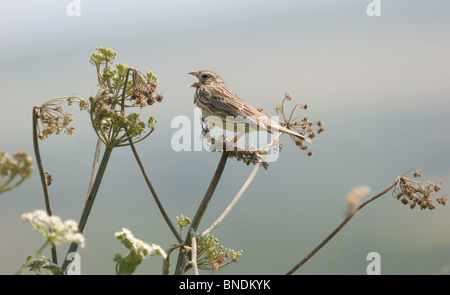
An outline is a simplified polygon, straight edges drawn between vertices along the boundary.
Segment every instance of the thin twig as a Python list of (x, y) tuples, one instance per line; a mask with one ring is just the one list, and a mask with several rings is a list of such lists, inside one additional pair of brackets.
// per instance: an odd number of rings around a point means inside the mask
[[(223, 151), (221, 158), (211, 182), (205, 195), (191, 223), (191, 227), (196, 231), (201, 220), (203, 215), (205, 212), (219, 181), (221, 177), (223, 171), (225, 167), (226, 162), (228, 158), (228, 152)], [(175, 271), (175, 274), (180, 275), (184, 273), (185, 265), (184, 254), (180, 250)], [(185, 244), (188, 245), (190, 244), (190, 234), (188, 233), (185, 239)]]
[(191, 227), (190, 226), (189, 231), (191, 238), (191, 264), (193, 268), (194, 274), (195, 275), (199, 275), (199, 273), (197, 265), (197, 245), (194, 228)]
[(157, 195), (151, 183), (144, 166), (141, 161), (139, 156), (134, 145), (130, 138), (130, 146), (132, 150), (140, 169), (149, 189), (150, 189), (152, 195), (165, 221), (176, 238), (179, 243), (182, 243), (183, 241), (182, 237), (180, 235), (168, 216)]
[[(52, 212), (50, 199), (48, 187), (44, 170), (40, 153), (38, 139), (38, 116), (36, 112), (36, 107), (33, 107), (32, 111), (33, 137), (33, 143), (36, 160), (40, 176), (42, 186), (44, 195), (45, 207), (46, 205), (46, 211), (49, 216), (52, 216)], [(57, 253), (55, 245), (51, 244), (51, 248), (52, 260), (53, 263), (57, 264)]]
[(338, 225), (336, 229), (331, 232), (326, 238), (307, 255), (298, 263), (290, 270), (285, 275), (290, 275), (300, 268), (303, 265), (314, 255), (326, 244), (344, 227), (347, 223), (351, 219), (365, 206), (371, 202), (382, 196), (396, 186), (400, 178), (397, 178), (395, 182), (385, 189), (379, 193), (375, 195), (366, 201), (356, 208), (350, 211), (345, 219)]
[(230, 212), (239, 200), (251, 183), (256, 175), (258, 170), (260, 166), (260, 163), (256, 163), (254, 168), (247, 180), (233, 199), (225, 210), (215, 222), (207, 229), (202, 233), (202, 236), (208, 235), (213, 230), (221, 223)]

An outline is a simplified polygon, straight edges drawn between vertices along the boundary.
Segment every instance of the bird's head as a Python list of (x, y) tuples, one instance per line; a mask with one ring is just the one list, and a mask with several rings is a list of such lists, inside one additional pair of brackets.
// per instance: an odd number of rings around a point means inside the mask
[(211, 71), (203, 70), (205, 71), (203, 71), (192, 72), (188, 73), (198, 78), (199, 80), (200, 81), (196, 82), (189, 86), (191, 87), (197, 87), (197, 88), (203, 85), (208, 85), (223, 84), (224, 82), (222, 78), (217, 74)]

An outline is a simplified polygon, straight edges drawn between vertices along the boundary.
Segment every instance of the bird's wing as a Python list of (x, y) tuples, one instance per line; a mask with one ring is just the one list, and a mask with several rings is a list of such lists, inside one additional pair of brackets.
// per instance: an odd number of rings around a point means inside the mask
[(233, 92), (227, 87), (219, 87), (221, 88), (212, 87), (210, 90), (210, 99), (211, 103), (213, 103), (217, 110), (227, 115), (236, 117), (240, 116), (242, 117), (251, 123), (258, 125), (263, 129), (267, 129), (267, 120), (261, 120), (260, 116), (265, 116), (256, 109), (242, 100)]
[(250, 105), (245, 102), (227, 87), (210, 87), (207, 92), (209, 97), (209, 103), (214, 105), (215, 109), (224, 116), (232, 116), (236, 117), (241, 116), (249, 123), (260, 126), (260, 129), (264, 129), (270, 132), (283, 132), (303, 139), (308, 142), (311, 141), (307, 137), (280, 125)]

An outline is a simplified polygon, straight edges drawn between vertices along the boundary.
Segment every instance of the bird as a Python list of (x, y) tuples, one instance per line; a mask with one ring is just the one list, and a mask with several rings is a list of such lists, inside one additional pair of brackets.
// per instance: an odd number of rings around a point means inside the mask
[(207, 121), (223, 129), (247, 133), (251, 131), (266, 131), (270, 133), (278, 132), (282, 132), (311, 143), (310, 139), (299, 133), (282, 126), (249, 104), (244, 101), (229, 88), (219, 74), (209, 70), (203, 70), (199, 71), (187, 73), (198, 78), (198, 82), (193, 83), (190, 87), (195, 87), (194, 103), (201, 109), (203, 115)]

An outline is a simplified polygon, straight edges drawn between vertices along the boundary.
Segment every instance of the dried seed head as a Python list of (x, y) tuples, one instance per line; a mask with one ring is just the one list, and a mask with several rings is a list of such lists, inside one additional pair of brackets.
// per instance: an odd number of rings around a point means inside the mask
[[(400, 200), (404, 205), (409, 204), (411, 209), (413, 209), (418, 205), (422, 210), (427, 208), (431, 210), (435, 209), (435, 206), (433, 202), (432, 197), (436, 191), (436, 187), (439, 191), (440, 185), (430, 182), (424, 183), (402, 177), (400, 177), (397, 185), (393, 192), (396, 198)], [(436, 197), (437, 203), (441, 205), (445, 205), (446, 197)], [(414, 173), (418, 178), (418, 173)]]
[(446, 205), (446, 202), (448, 198), (443, 196), (441, 197), (437, 197), (436, 199), (437, 203), (442, 205)]

